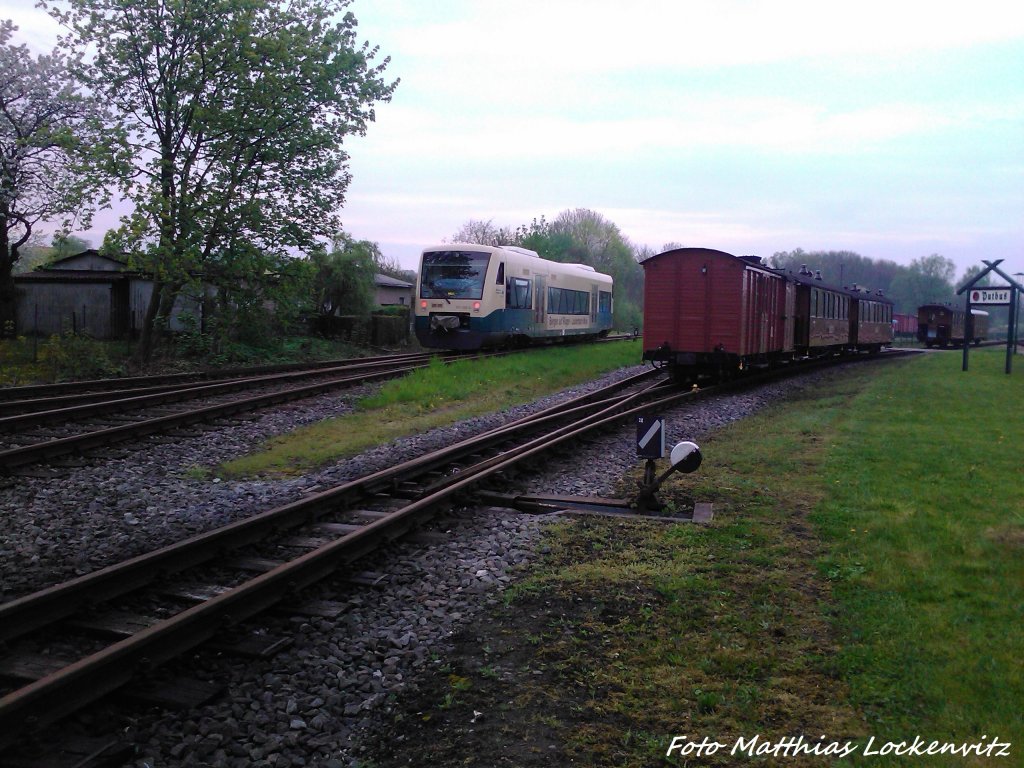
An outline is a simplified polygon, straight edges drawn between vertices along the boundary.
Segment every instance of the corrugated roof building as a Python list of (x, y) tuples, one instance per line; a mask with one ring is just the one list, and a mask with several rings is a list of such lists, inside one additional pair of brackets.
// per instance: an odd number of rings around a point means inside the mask
[[(101, 254), (95, 248), (58, 260), (31, 272), (15, 275), (14, 280), (19, 295), (17, 299), (16, 332), (22, 335), (49, 335), (67, 332), (84, 332), (97, 339), (124, 338), (132, 335), (139, 329), (153, 289), (153, 281), (147, 275), (131, 270), (125, 260)], [(198, 323), (202, 323), (203, 307), (202, 296), (178, 296), (169, 323), (171, 330), (180, 331), (186, 329), (181, 317), (186, 313), (192, 315)]]

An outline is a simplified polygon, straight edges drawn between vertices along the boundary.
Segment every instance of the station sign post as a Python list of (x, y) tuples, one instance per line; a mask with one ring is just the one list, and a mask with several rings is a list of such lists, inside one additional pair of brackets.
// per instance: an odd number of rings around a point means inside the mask
[[(1012, 360), (1017, 341), (1016, 337), (1017, 317), (1019, 298), (1024, 288), (1012, 278), (997, 267), (1003, 260), (997, 260), (993, 262), (983, 261), (987, 268), (974, 277), (969, 283), (958, 290), (958, 295), (966, 292), (965, 324), (962, 371), (968, 371), (968, 351), (973, 334), (973, 318), (971, 312), (973, 305), (1009, 305), (1007, 345), (1005, 373), (1010, 375), (1012, 368)], [(973, 287), (990, 272), (994, 272), (1006, 280), (1010, 285), (995, 287)]]

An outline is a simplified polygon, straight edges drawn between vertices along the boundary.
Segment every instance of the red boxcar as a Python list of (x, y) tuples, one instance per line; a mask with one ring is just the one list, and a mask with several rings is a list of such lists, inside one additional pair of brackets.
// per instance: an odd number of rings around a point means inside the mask
[(903, 337), (912, 337), (916, 336), (918, 325), (918, 319), (916, 315), (909, 314), (895, 313), (893, 316), (893, 328), (895, 335)]
[(792, 350), (795, 285), (782, 275), (763, 266), (759, 257), (739, 257), (717, 250), (702, 248), (681, 248), (662, 253), (644, 261), (645, 279), (644, 358), (669, 365), (677, 378), (684, 378), (699, 372), (721, 373), (763, 363)]

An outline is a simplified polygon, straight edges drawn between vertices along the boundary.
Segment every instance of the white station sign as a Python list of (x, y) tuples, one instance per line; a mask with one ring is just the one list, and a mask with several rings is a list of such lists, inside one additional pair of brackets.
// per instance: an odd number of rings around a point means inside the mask
[(970, 302), (973, 304), (1010, 304), (1011, 288), (979, 288), (970, 290)]

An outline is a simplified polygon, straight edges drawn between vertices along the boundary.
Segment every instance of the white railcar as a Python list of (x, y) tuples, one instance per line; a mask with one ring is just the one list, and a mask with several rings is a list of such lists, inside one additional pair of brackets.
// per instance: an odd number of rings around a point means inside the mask
[(494, 247), (472, 244), (453, 243), (427, 247), (421, 256), (415, 298), (415, 333), (424, 347), (462, 350), (502, 345), (558, 341), (566, 339), (606, 335), (612, 326), (612, 278), (586, 265), (554, 262), (542, 258), (534, 251), (513, 246)]

